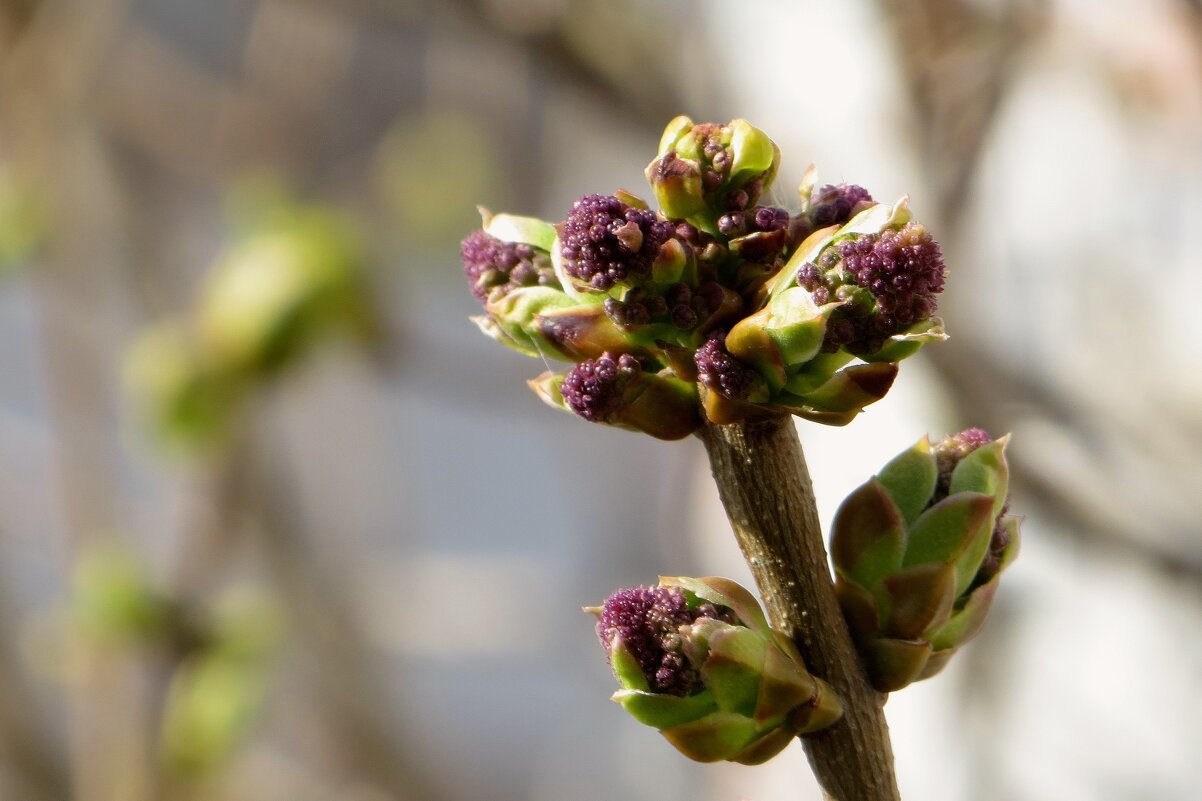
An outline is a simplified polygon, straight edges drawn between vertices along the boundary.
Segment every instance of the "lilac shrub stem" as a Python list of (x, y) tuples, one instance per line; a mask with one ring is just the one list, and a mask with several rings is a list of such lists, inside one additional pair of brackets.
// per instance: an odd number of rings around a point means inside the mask
[(899, 801), (888, 729), (882, 709), (886, 696), (873, 690), (860, 664), (834, 592), (810, 477), (792, 419), (785, 414), (721, 426), (708, 423), (698, 432), (708, 452), (718, 491), (740, 546), (756, 580), (772, 626), (793, 638), (811, 672), (834, 686), (844, 705), (844, 716), (836, 725), (802, 738), (809, 761), (823, 789), (833, 801)]

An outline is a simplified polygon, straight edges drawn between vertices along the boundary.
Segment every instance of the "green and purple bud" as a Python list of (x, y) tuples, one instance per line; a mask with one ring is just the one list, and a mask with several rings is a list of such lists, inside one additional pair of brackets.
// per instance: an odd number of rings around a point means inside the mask
[(730, 400), (751, 400), (763, 394), (764, 381), (751, 366), (740, 361), (729, 353), (724, 346), (725, 332), (716, 332), (695, 353), (695, 365), (697, 369), (698, 382), (719, 395)]
[(474, 232), (462, 241), (460, 253), (466, 276), (473, 294), (483, 302), (491, 297), (503, 295), (516, 288), (533, 286), (558, 287), (558, 282), (548, 252), (523, 242), (507, 242), (490, 235), (482, 229)]
[(832, 688), (810, 674), (792, 642), (770, 628), (758, 603), (744, 588), (724, 578), (663, 578), (658, 586), (618, 590), (599, 607), (586, 609), (598, 616), (597, 632), (615, 676), (623, 688), (612, 696), (639, 722), (652, 726), (685, 756), (704, 763), (724, 760), (759, 765), (784, 749), (795, 737), (821, 730), (841, 718), (842, 707)]
[(771, 185), (780, 163), (780, 151), (766, 134), (750, 125), (746, 120), (736, 119), (725, 125), (714, 123), (694, 124), (689, 118), (681, 116), (669, 123), (662, 136), (657, 156), (646, 169), (646, 175), (665, 214), (672, 219), (684, 219), (710, 233), (717, 232), (718, 219), (726, 213), (750, 209)]
[(564, 288), (554, 268), (551, 252), (556, 242), (556, 229), (549, 223), (538, 219), (505, 214), (493, 214), (481, 209), (485, 226), (467, 237), (460, 246), (466, 275), (474, 293), (483, 301), (485, 315), (472, 318), (485, 334), (526, 355), (569, 361), (595, 358), (608, 351), (645, 353), (664, 332), (650, 328), (634, 331), (617, 323), (607, 311), (604, 296)]
[(1001, 573), (1017, 555), (1019, 518), (1007, 514), (1009, 474), (1005, 454), (1008, 437), (993, 440), (982, 429), (969, 429), (932, 446), (926, 437), (892, 460), (875, 477), (849, 495), (836, 514), (832, 536), (832, 553), (837, 575), (836, 590), (857, 647), (875, 688), (888, 693), (938, 673), (958, 648), (981, 629), (996, 591)]
[(531, 389), (551, 406), (571, 412), (586, 420), (643, 432), (660, 439), (677, 440), (692, 434), (701, 424), (696, 384), (676, 377), (670, 370), (656, 371), (645, 369), (638, 359), (629, 354), (604, 353), (599, 358), (583, 360), (565, 374), (546, 373), (530, 382)]
[[(576, 201), (564, 222), (558, 226), (559, 250), (563, 270), (579, 289), (607, 292), (616, 286), (637, 286), (650, 282), (669, 283), (662, 278), (678, 279), (689, 255), (677, 240), (675, 223), (661, 218), (654, 212), (629, 203), (619, 196), (586, 195)], [(673, 242), (676, 249), (662, 254), (668, 242)]]
[(841, 352), (872, 362), (895, 362), (915, 353), (924, 342), (945, 339), (941, 321), (935, 316), (938, 295), (944, 290), (946, 271), (939, 245), (923, 225), (912, 221), (905, 198), (892, 206), (870, 204), (843, 225), (818, 229), (804, 240), (774, 281), (773, 296), (799, 286), (810, 293), (816, 305), (838, 304), (830, 315), (821, 350), (828, 354)]
[(832, 225), (842, 225), (849, 221), (854, 215), (874, 202), (868, 190), (855, 184), (842, 183), (835, 185), (826, 185), (814, 191), (805, 214), (815, 230)]

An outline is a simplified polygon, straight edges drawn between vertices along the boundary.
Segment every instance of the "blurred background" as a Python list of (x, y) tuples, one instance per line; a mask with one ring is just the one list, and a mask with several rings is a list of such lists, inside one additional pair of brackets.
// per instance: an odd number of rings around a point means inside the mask
[(0, 771), (0, 798), (18, 801), (409, 800), (819, 799), (799, 745), (762, 768), (693, 765), (606, 700), (614, 685), (582, 605), (661, 574), (748, 576), (727, 529), (699, 442), (662, 443), (562, 416), (540, 405), (523, 383), (544, 368), (483, 338), (466, 319), (479, 310), (462, 277), (457, 242), (478, 224), (476, 205), (559, 220), (580, 194), (645, 189), (642, 173), (669, 118), (749, 119), (776, 139), (785, 157), (774, 200), (788, 206), (809, 162), (824, 182), (860, 182), (885, 201), (904, 194), (943, 243), (951, 276), (941, 307), (952, 339), (907, 362), (891, 395), (845, 430), (799, 424), (826, 522), (845, 493), (926, 431), (938, 436), (973, 424), (1013, 433), (1013, 509), (1026, 515), (1023, 556), (1004, 581), (988, 627), (940, 677), (896, 695), (888, 704), (903, 797), (936, 801), (1202, 798), (1202, 262), (1202, 4), (1195, 0), (813, 0), (734, 2), (595, 0), (3, 0), (0, 4)]

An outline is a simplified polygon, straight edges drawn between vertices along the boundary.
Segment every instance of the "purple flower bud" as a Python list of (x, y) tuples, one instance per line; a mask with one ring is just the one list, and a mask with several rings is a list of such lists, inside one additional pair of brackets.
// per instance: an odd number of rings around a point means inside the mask
[(678, 222), (675, 229), (675, 236), (692, 245), (700, 244), (701, 240), (699, 230), (691, 224), (686, 222)]
[(570, 409), (584, 419), (594, 422), (606, 422), (622, 407), (626, 386), (631, 377), (640, 372), (641, 368), (636, 358), (628, 354), (622, 354), (616, 358), (607, 352), (598, 358), (582, 361), (566, 374), (561, 387), (563, 399)]
[[(867, 354), (877, 351), (888, 338), (931, 316), (937, 308), (936, 296), (944, 289), (946, 270), (939, 245), (920, 223), (908, 223), (899, 230), (886, 230), (877, 235), (865, 235), (845, 240), (825, 252), (819, 262), (829, 262), (832, 256), (841, 261), (842, 274), (853, 283), (835, 287), (837, 299), (848, 301), (848, 306), (836, 313), (836, 317), (851, 325), (852, 329), (829, 328), (824, 348), (828, 351), (842, 347), (855, 354)], [(831, 289), (835, 274), (827, 272), (827, 289)], [(869, 293), (857, 299), (855, 285)], [(812, 283), (815, 277), (808, 270), (804, 277)], [(799, 271), (799, 283), (803, 277)]]
[(633, 281), (647, 276), (655, 259), (664, 243), (676, 234), (674, 222), (659, 219), (654, 212), (630, 206), (615, 196), (588, 195), (576, 201), (560, 229), (561, 250), (566, 272), (598, 291), (606, 291), (617, 283)]
[(783, 230), (788, 226), (789, 220), (788, 212), (784, 208), (770, 207), (760, 207), (754, 210), (754, 225), (757, 231), (772, 231)]
[(844, 183), (836, 185), (826, 185), (813, 192), (807, 214), (814, 229), (843, 224), (850, 220), (859, 204), (872, 202), (872, 197), (866, 189), (857, 185)]
[(480, 301), (484, 301), (494, 294), (503, 294), (516, 287), (557, 284), (548, 254), (527, 244), (507, 242), (496, 238), (478, 229), (462, 241), (460, 252), (465, 274), (472, 291)]
[(808, 291), (813, 292), (820, 287), (822, 276), (817, 266), (811, 262), (807, 262), (798, 269), (797, 276), (797, 283)]
[(939, 478), (939, 484), (945, 488), (942, 497), (946, 497), (946, 485), (950, 483), (952, 473), (959, 462), (978, 448), (993, 442), (993, 437), (986, 431), (978, 427), (973, 427), (951, 436), (933, 445), (932, 451), (935, 455)]
[(745, 215), (739, 212), (732, 212), (722, 215), (718, 220), (717, 225), (719, 232), (728, 237), (736, 237), (741, 235), (747, 231), (747, 225)]
[(670, 315), (672, 323), (676, 328), (687, 331), (693, 329), (697, 324), (699, 320), (696, 312), (690, 305), (680, 304), (672, 307)]
[(841, 243), (838, 247), (845, 271), (862, 287), (869, 288), (881, 307), (892, 312), (912, 311), (917, 307), (934, 309), (935, 295), (943, 291), (946, 271), (939, 245), (921, 224), (909, 223), (899, 230), (887, 230), (876, 236), (862, 236)]
[(731, 355), (724, 347), (725, 332), (717, 332), (696, 351), (694, 358), (698, 373), (698, 382), (728, 399), (741, 399), (746, 397), (754, 387), (756, 377), (752, 369)]
[(758, 182), (753, 182), (748, 189), (740, 189), (729, 193), (724, 200), (724, 207), (729, 210), (734, 211), (745, 209), (750, 205), (753, 199), (753, 195), (751, 189), (754, 189), (754, 197), (758, 197), (760, 193), (758, 186)]
[(608, 656), (615, 639), (619, 639), (641, 667), (653, 692), (683, 696), (702, 689), (697, 669), (690, 664), (682, 649), (681, 627), (692, 624), (700, 618), (714, 618), (733, 624), (737, 622), (729, 611), (707, 603), (690, 610), (685, 592), (677, 588), (663, 587), (636, 587), (615, 592), (603, 603), (596, 630)]
[(973, 427), (948, 437), (932, 446), (932, 452), (935, 457), (938, 474), (935, 492), (928, 506), (934, 505), (948, 496), (952, 474), (959, 463), (976, 449), (993, 441), (992, 436), (984, 429)]

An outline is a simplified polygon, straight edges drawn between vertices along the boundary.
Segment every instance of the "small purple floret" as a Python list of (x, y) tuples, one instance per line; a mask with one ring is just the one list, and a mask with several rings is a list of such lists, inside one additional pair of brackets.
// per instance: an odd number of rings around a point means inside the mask
[(675, 223), (660, 219), (654, 212), (629, 206), (616, 197), (593, 194), (577, 200), (560, 230), (561, 250), (566, 271), (595, 290), (606, 291), (616, 284), (644, 278), (650, 273), (652, 265), (664, 243), (676, 233)]
[(698, 372), (698, 382), (728, 399), (743, 399), (750, 393), (755, 383), (755, 375), (749, 367), (730, 354), (724, 347), (724, 333), (718, 332), (705, 342), (694, 354), (694, 359)]
[(604, 601), (597, 625), (598, 635), (609, 656), (614, 643), (618, 638), (639, 664), (653, 691), (681, 696), (700, 689), (697, 667), (691, 666), (683, 652), (680, 628), (704, 617), (734, 621), (728, 612), (724, 614), (710, 603), (690, 610), (684, 591), (669, 587), (636, 587), (617, 591)]
[(621, 408), (627, 382), (642, 370), (636, 358), (626, 353), (616, 357), (606, 352), (601, 357), (580, 362), (566, 374), (560, 389), (565, 402), (572, 411), (581, 417), (592, 422), (607, 422)]
[(754, 210), (753, 221), (755, 230), (765, 232), (783, 230), (789, 225), (789, 214), (785, 209), (777, 207), (759, 207)]

